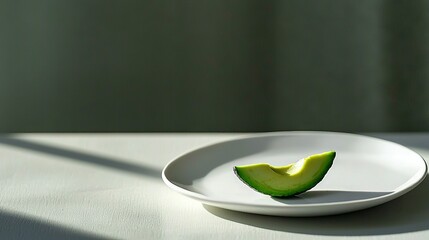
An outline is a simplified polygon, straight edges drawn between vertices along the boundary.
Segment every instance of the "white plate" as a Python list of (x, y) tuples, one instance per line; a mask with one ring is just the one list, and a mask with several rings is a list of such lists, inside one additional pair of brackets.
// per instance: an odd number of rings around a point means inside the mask
[[(285, 216), (315, 216), (337, 214), (363, 209), (384, 203), (400, 196), (417, 186), (426, 177), (427, 169), (425, 161), (420, 155), (402, 145), (375, 138), (352, 134), (328, 132), (279, 132), (259, 134), (249, 137), (219, 143), (201, 148), (182, 155), (171, 162), (164, 168), (162, 176), (164, 181), (169, 187), (178, 192), (206, 204), (227, 209), (258, 214)], [(295, 197), (283, 199), (271, 197), (252, 190), (237, 178), (233, 171), (234, 166), (239, 165), (265, 162), (275, 165), (286, 165), (313, 154), (335, 149), (337, 154), (333, 165), (323, 180), (315, 187), (309, 191)]]

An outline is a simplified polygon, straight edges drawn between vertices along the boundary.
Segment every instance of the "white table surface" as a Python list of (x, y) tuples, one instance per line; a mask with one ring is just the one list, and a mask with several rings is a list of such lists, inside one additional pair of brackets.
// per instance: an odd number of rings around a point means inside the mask
[[(374, 208), (353, 213), (335, 216), (311, 218), (291, 218), (262, 216), (236, 212), (205, 206), (196, 201), (185, 197), (171, 190), (162, 182), (161, 175), (162, 168), (174, 157), (192, 149), (208, 144), (245, 135), (246, 134), (154, 134), (17, 134), (1, 135), (0, 141), (0, 239), (247, 239), (425, 239), (429, 239), (429, 179), (407, 194), (391, 202)], [(404, 133), (400, 134), (369, 134), (400, 143), (413, 149), (429, 160), (429, 133)]]

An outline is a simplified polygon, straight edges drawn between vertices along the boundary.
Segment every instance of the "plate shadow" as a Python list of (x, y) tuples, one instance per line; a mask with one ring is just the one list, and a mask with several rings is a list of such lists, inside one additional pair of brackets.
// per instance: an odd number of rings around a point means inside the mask
[[(345, 214), (331, 216), (317, 217), (284, 217), (268, 216), (232, 211), (203, 204), (204, 208), (209, 212), (216, 216), (227, 220), (260, 228), (279, 231), (315, 235), (338, 236), (359, 236), (382, 235), (429, 230), (429, 179), (425, 178), (423, 182), (412, 191), (392, 201), (373, 208)], [(345, 196), (352, 196), (347, 194)]]

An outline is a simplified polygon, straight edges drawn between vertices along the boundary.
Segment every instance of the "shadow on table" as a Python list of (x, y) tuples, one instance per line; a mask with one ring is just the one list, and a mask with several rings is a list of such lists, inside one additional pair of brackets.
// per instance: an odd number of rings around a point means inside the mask
[(55, 155), (70, 160), (87, 163), (124, 171), (132, 173), (161, 179), (161, 171), (157, 169), (148, 166), (144, 166), (123, 161), (116, 159), (100, 156), (88, 153), (66, 149), (60, 147), (45, 145), (47, 144), (38, 143), (26, 140), (19, 139), (6, 136), (0, 136), (0, 144), (7, 145), (13, 147), (39, 152), (46, 154)]
[(205, 205), (204, 208), (211, 213), (227, 220), (261, 228), (279, 231), (309, 234), (340, 236), (380, 235), (420, 231), (429, 229), (429, 180), (427, 177), (418, 187), (405, 195), (388, 203), (368, 209), (346, 214), (332, 216), (304, 218), (277, 217), (252, 214), (238, 212)]
[(89, 233), (88, 233), (51, 223), (31, 217), (9, 212), (0, 209), (0, 239), (30, 239), (34, 240), (41, 239), (47, 240), (60, 239), (80, 239), (85, 240), (104, 239), (108, 239), (108, 238)]

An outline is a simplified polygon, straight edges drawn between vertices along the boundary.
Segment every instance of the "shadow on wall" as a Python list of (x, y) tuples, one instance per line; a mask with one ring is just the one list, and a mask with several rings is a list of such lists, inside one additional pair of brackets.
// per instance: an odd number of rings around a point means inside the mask
[(367, 131), (429, 130), (429, 112), (427, 108), (429, 56), (428, 4), (424, 1), (400, 2), (364, 0), (360, 1), (331, 0), (326, 3), (315, 0), (299, 1), (230, 1), (226, 0), (186, 2), (169, 0), (161, 1), (65, 1), (49, 0), (41, 1), (0, 1), (0, 27), (3, 31), (0, 46), (0, 132), (60, 132), (187, 131), (255, 131), (300, 130)]
[(429, 15), (427, 14), (429, 7), (428, 1), (412, 1), (414, 2), (403, 1), (395, 2), (385, 1), (382, 7), (383, 27), (384, 31), (382, 36), (384, 53), (385, 83), (387, 114), (392, 129), (398, 131), (417, 131), (428, 130), (429, 110), (427, 106), (428, 101), (429, 83), (429, 45), (427, 44), (429, 41)]

